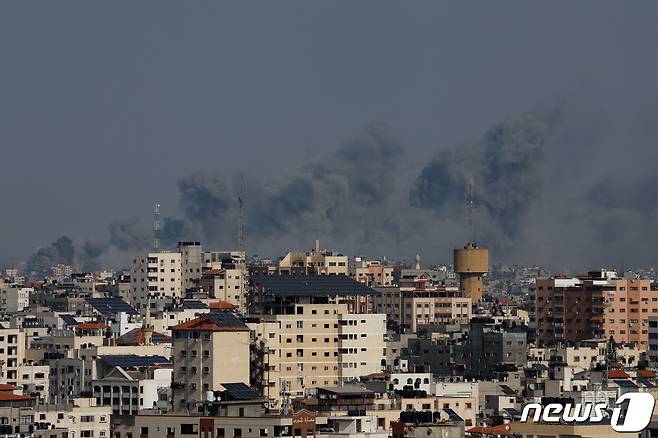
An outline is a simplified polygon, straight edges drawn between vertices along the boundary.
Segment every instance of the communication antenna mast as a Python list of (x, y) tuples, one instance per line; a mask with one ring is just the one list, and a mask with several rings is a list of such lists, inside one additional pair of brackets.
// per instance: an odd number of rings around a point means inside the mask
[(469, 243), (475, 246), (475, 233), (474, 218), (475, 196), (475, 185), (474, 178), (471, 176), (469, 180), (468, 187), (466, 202), (468, 210), (469, 234)]
[(159, 251), (160, 247), (160, 204), (156, 202), (154, 207), (153, 218), (153, 251)]
[(239, 249), (243, 254), (246, 259), (245, 246), (245, 237), (244, 233), (245, 219), (245, 210), (244, 206), (245, 202), (245, 182), (244, 177), (241, 177), (240, 184), (240, 192), (238, 197), (239, 211), (239, 216), (238, 239)]

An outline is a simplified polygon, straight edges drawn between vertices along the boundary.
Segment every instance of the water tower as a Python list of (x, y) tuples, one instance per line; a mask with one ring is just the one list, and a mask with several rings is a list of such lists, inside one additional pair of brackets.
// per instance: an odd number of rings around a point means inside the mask
[(473, 219), (474, 197), (474, 183), (472, 178), (469, 183), (467, 201), (469, 220), (469, 230), (470, 240), (464, 248), (454, 248), (454, 272), (460, 276), (460, 287), (466, 296), (471, 298), (473, 303), (481, 302), (484, 289), (483, 280), (483, 275), (488, 272), (489, 259), (488, 250), (485, 248), (481, 248), (476, 245)]

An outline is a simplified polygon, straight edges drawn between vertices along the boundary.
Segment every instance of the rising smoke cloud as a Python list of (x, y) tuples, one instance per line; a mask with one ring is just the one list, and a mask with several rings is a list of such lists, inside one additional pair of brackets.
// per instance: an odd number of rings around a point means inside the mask
[[(362, 253), (410, 258), (419, 251), (425, 260), (450, 261), (452, 247), (463, 244), (467, 236), (465, 194), (469, 178), (475, 179), (477, 240), (491, 249), (493, 261), (535, 263), (554, 268), (588, 269), (603, 265), (648, 266), (658, 262), (655, 252), (658, 211), (658, 173), (654, 169), (658, 153), (654, 145), (658, 135), (658, 108), (655, 104), (637, 111), (627, 123), (579, 99), (561, 99), (493, 124), (480, 138), (453, 146), (437, 145), (437, 152), (412, 180), (399, 177), (405, 150), (401, 142), (382, 125), (369, 126), (362, 134), (340, 146), (334, 154), (292, 173), (267, 182), (246, 174), (191, 174), (179, 179), (180, 215), (163, 219), (162, 246), (173, 246), (177, 240), (200, 240), (209, 247), (226, 248), (237, 246), (238, 198), (242, 178), (247, 182), (246, 229), (248, 252), (274, 256), (293, 248), (307, 248), (315, 237), (348, 254)], [(44, 267), (55, 261), (85, 260), (87, 267), (106, 261), (110, 253), (118, 260), (122, 254), (148, 248), (150, 241), (149, 227), (130, 220), (111, 223), (107, 243), (73, 245), (66, 236), (39, 251), (28, 260), (29, 268)]]

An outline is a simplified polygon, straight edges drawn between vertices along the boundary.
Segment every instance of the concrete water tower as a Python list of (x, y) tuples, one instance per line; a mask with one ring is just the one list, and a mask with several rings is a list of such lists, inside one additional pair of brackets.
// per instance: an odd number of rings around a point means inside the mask
[(462, 248), (455, 248), (453, 256), (455, 273), (460, 276), (460, 288), (466, 297), (470, 297), (473, 303), (481, 302), (484, 291), (483, 275), (488, 272), (489, 259), (488, 250), (485, 248), (481, 248), (476, 245), (473, 219), (474, 197), (474, 183), (472, 178), (469, 183), (467, 202), (469, 217), (469, 229), (470, 239), (467, 245)]

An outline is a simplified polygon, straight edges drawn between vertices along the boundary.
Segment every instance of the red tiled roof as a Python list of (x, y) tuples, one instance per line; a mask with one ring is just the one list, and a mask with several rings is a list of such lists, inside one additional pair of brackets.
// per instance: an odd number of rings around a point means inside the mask
[(6, 384), (0, 384), (0, 391), (12, 391), (16, 390), (16, 387), (12, 386), (14, 385)]
[(620, 369), (624, 367), (622, 363), (618, 361), (611, 363), (611, 366), (616, 369)]
[(106, 327), (108, 326), (103, 323), (93, 322), (84, 322), (86, 323), (81, 323), (75, 326), (76, 329), (103, 329), (108, 328)]
[(608, 370), (608, 378), (613, 379), (626, 379), (630, 377), (625, 371), (621, 370)]
[(172, 331), (177, 330), (214, 331), (250, 331), (246, 325), (224, 325), (214, 321), (203, 315), (192, 320), (184, 322), (172, 327)]
[(648, 370), (646, 369), (644, 370), (638, 370), (637, 375), (638, 377), (647, 378), (655, 378), (657, 374), (656, 375), (656, 371), (652, 370)]
[[(136, 328), (117, 338), (116, 343), (117, 345), (128, 346), (136, 346), (144, 344), (144, 333), (142, 328)], [(156, 344), (172, 342), (172, 338), (164, 334), (154, 331), (152, 334), (152, 343)]]
[(35, 398), (33, 397), (21, 395), (14, 394), (9, 392), (0, 392), (0, 401), (16, 401), (31, 400), (35, 400)]
[(232, 304), (225, 301), (218, 301), (214, 302), (210, 302), (209, 304), (209, 308), (212, 309), (233, 309), (237, 308), (237, 306)]

